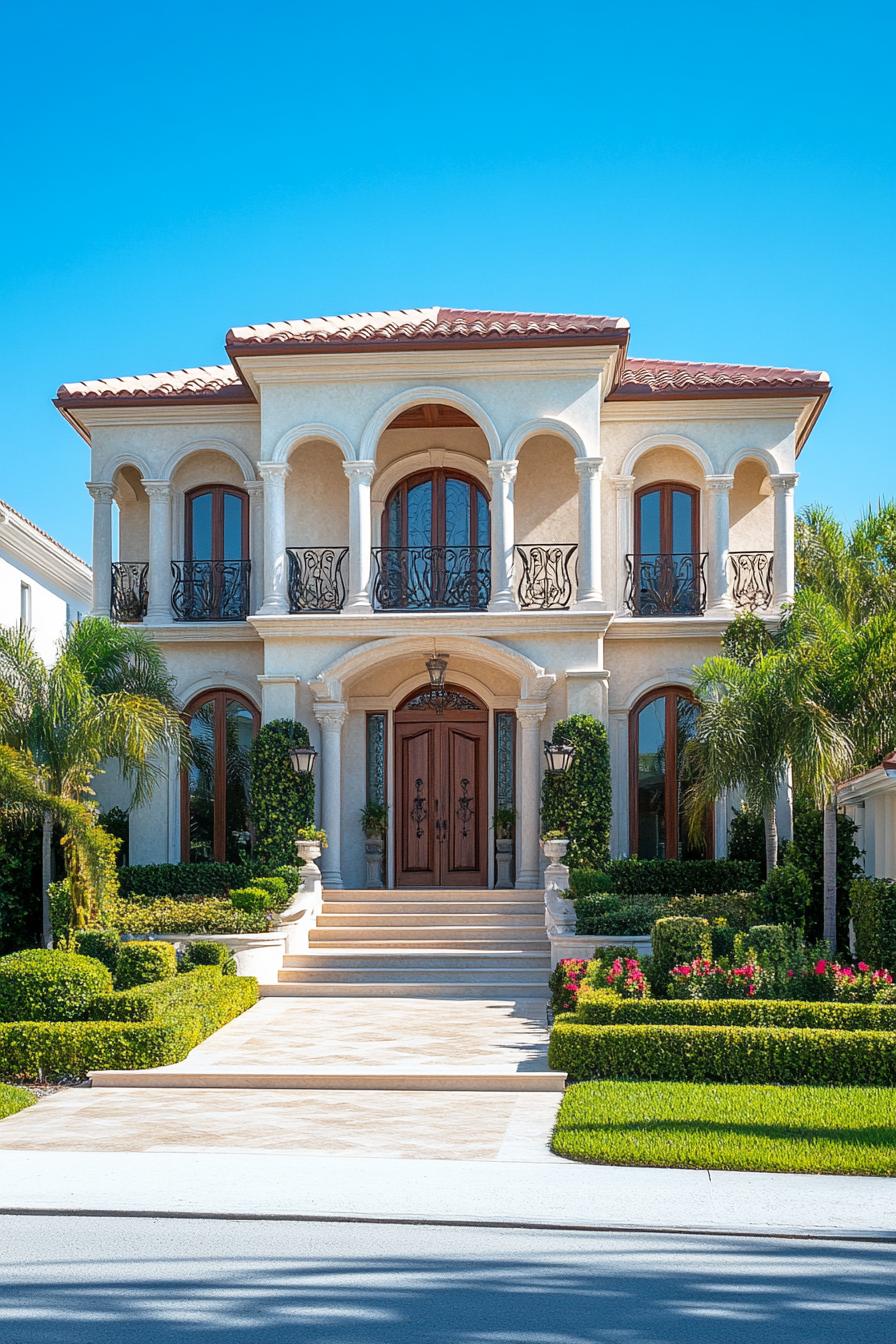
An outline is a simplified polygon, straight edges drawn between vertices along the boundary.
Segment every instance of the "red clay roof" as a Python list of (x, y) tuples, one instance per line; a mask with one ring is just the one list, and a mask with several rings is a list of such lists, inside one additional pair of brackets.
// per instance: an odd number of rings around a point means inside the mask
[(254, 398), (231, 363), (107, 379), (96, 379), (64, 384), (57, 390), (56, 405), (106, 405), (111, 401), (149, 401), (164, 400), (170, 402), (224, 401), (251, 402)]
[(618, 386), (609, 395), (611, 399), (660, 399), (749, 395), (826, 394), (830, 389), (830, 380), (825, 372), (763, 366), (704, 363), (628, 358), (625, 363)]
[(308, 352), (322, 349), (409, 346), (478, 346), (484, 344), (598, 343), (627, 344), (629, 325), (626, 319), (601, 316), (500, 312), (431, 307), (427, 308), (373, 312), (268, 323), (235, 328), (228, 332), (226, 340), (227, 351), (249, 353), (263, 347), (284, 352)]

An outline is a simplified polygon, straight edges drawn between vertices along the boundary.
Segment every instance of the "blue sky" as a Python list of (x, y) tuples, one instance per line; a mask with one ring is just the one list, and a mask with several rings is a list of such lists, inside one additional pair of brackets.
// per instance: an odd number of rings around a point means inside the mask
[(894, 494), (892, 412), (896, 229), (891, 55), (896, 34), (889, 6), (738, 5), (416, 4), (315, 6), (269, 2), (265, 5), (47, 5), (29, 16), (21, 5), (5, 13), (2, 80), (4, 205), (0, 213), (0, 323), (5, 381), (0, 495), (85, 556), (90, 538), (87, 449), (50, 404), (59, 381), (220, 362), (228, 326), (288, 317), (423, 305), (599, 313), (629, 317), (632, 355), (779, 364), (829, 370), (835, 390), (801, 460), (800, 503), (823, 499), (849, 522), (874, 498)]

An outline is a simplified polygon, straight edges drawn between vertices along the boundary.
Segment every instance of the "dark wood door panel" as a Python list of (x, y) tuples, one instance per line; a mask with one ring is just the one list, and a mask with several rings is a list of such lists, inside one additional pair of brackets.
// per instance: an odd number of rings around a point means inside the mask
[(483, 794), (486, 779), (484, 765), (486, 734), (486, 725), (457, 726), (446, 724), (444, 728), (444, 742), (447, 757), (446, 786), (448, 802), (447, 835), (441, 845), (444, 861), (443, 882), (464, 885), (484, 885), (486, 880), (484, 860), (483, 825), (485, 818), (486, 800)]
[(436, 756), (438, 745), (435, 728), (431, 725), (401, 725), (396, 730), (396, 747), (398, 756), (397, 803), (397, 869), (396, 878), (398, 885), (434, 885), (438, 879), (438, 858), (435, 840), (435, 808)]

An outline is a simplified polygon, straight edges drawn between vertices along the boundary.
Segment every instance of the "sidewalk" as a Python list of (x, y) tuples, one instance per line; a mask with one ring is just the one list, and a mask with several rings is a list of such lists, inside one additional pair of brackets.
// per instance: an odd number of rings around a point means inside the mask
[(896, 1183), (883, 1178), (760, 1174), (584, 1166), (551, 1157), (481, 1161), (353, 1157), (322, 1154), (282, 1155), (222, 1152), (145, 1153), (0, 1151), (0, 1212), (111, 1213), (461, 1224), (465, 1225), (720, 1233), (896, 1240)]

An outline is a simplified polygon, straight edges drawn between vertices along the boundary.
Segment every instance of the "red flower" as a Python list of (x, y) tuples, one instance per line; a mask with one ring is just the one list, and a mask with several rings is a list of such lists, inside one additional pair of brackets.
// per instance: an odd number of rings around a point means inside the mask
[(822, 975), (826, 972), (828, 963), (823, 959), (821, 959), (815, 963), (814, 970), (816, 974)]
[(864, 973), (870, 970), (870, 968), (868, 964), (862, 961), (857, 963), (857, 968), (859, 972)]

